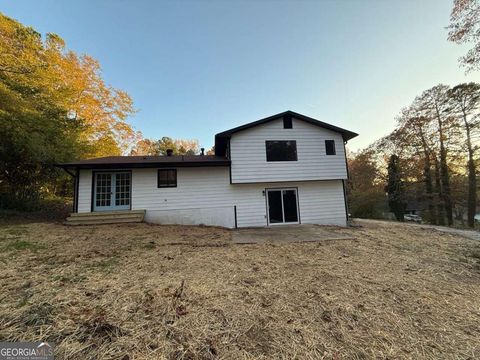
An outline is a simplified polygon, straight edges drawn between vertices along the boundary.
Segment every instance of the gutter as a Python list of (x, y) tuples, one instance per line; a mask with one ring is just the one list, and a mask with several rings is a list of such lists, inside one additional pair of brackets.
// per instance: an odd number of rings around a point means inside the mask
[(66, 171), (70, 168), (81, 169), (118, 169), (141, 168), (160, 168), (183, 167), (211, 167), (230, 166), (231, 162), (229, 159), (224, 161), (206, 162), (189, 162), (185, 161), (175, 162), (167, 162), (135, 163), (70, 163), (56, 164), (57, 167), (62, 168)]

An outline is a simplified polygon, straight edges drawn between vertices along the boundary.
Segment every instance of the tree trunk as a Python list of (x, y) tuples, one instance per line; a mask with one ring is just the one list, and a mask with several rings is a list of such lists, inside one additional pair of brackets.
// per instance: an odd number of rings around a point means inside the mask
[(441, 178), (443, 186), (444, 203), (447, 220), (449, 226), (453, 225), (453, 209), (451, 197), (451, 193), (449, 179), (449, 174), (448, 167), (446, 161), (446, 155), (444, 150), (444, 154), (441, 158)]
[(435, 177), (435, 189), (438, 196), (436, 203), (436, 207), (437, 209), (436, 213), (437, 217), (437, 223), (440, 225), (445, 225), (445, 216), (443, 203), (444, 199), (441, 182), (440, 175), (440, 168), (439, 164), (438, 159), (435, 159), (435, 165), (434, 169)]
[(438, 125), (440, 145), (440, 175), (443, 195), (443, 199), (447, 221), (449, 226), (453, 225), (453, 214), (451, 196), (450, 186), (449, 179), (449, 174), (447, 162), (447, 151), (444, 144), (443, 127), (441, 117), (437, 106), (436, 108)]
[(428, 208), (428, 219), (427, 219), (430, 224), (437, 224), (436, 213), (434, 205), (433, 192), (433, 188), (430, 162), (428, 157), (425, 158), (424, 173), (425, 185), (426, 193)]
[(468, 171), (469, 169), (468, 180), (469, 184), (468, 193), (468, 208), (467, 212), (468, 226), (473, 228), (474, 226), (476, 210), (476, 197), (477, 199), (476, 190), (476, 167), (473, 158), (469, 158)]
[(474, 226), (476, 210), (476, 168), (474, 160), (474, 153), (471, 142), (471, 138), (470, 127), (468, 121), (467, 122), (465, 111), (463, 117), (466, 130), (467, 140), (468, 156), (469, 154), (468, 163), (468, 188), (467, 211), (467, 220), (468, 226), (473, 228)]
[(437, 225), (437, 217), (434, 204), (434, 199), (432, 177), (430, 155), (430, 151), (427, 145), (422, 129), (419, 129), (421, 138), (424, 155), (424, 168), (423, 172), (425, 184), (425, 188), (428, 207), (428, 216), (427, 220), (430, 224)]

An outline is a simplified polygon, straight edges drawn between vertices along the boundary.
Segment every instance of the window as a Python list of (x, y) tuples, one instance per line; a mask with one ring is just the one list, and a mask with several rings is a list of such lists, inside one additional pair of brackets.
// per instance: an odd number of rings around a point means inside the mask
[(325, 143), (326, 155), (336, 155), (335, 145), (335, 141), (333, 140), (325, 140)]
[(165, 187), (177, 187), (177, 173), (176, 169), (159, 169), (158, 172), (158, 188)]
[(287, 141), (266, 141), (266, 155), (267, 161), (297, 161), (297, 154), (296, 141), (292, 140)]
[(283, 117), (283, 125), (284, 129), (292, 129), (292, 117), (287, 115)]

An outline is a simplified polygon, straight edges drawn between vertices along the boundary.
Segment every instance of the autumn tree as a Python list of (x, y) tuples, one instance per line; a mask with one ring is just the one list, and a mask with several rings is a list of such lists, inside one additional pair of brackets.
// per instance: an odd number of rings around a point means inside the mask
[(41, 34), (0, 13), (0, 70), (2, 83), (21, 94), (31, 105), (37, 107), (48, 104), (52, 104), (67, 111), (71, 120), (82, 122), (81, 140), (87, 142), (89, 146), (83, 157), (92, 157), (110, 155), (119, 155), (126, 152), (138, 135), (126, 121), (127, 117), (134, 113), (133, 102), (129, 95), (125, 92), (107, 85), (102, 78), (99, 62), (87, 55), (80, 56), (71, 50), (67, 49), (64, 40), (56, 34), (47, 33), (44, 41)]
[[(397, 123), (394, 131), (383, 138), (376, 141), (366, 149), (373, 150), (372, 158), (378, 171), (378, 178), (382, 179), (387, 171), (392, 169), (393, 163), (402, 170), (403, 191), (407, 202), (422, 212), (424, 219), (433, 224), (452, 225), (454, 219), (463, 223), (464, 208), (467, 208), (470, 227), (474, 222), (476, 199), (476, 174), (479, 160), (476, 154), (478, 150), (479, 122), (480, 85), (471, 83), (460, 85), (451, 89), (447, 86), (439, 85), (425, 91), (413, 101), (411, 105), (403, 109), (396, 119)], [(391, 155), (398, 155), (394, 160)], [(386, 159), (390, 160), (387, 166)], [(363, 177), (368, 178), (364, 173)], [(386, 177), (391, 180), (391, 176)]]
[(34, 200), (50, 190), (54, 178), (60, 175), (53, 167), (54, 163), (85, 157), (120, 154), (126, 151), (132, 141), (137, 135), (125, 120), (133, 111), (132, 99), (124, 92), (106, 85), (102, 79), (98, 62), (86, 55), (80, 56), (67, 49), (63, 40), (55, 34), (47, 34), (44, 38), (35, 30), (7, 17), (0, 13), (0, 138), (0, 206), (16, 203), (21, 205)]
[(45, 49), (40, 34), (0, 14), (0, 166), (0, 207), (15, 207), (25, 209), (32, 208), (41, 195), (41, 191), (57, 174), (53, 167), (54, 163), (67, 160), (77, 156), (85, 149), (78, 140), (80, 132), (84, 129), (81, 122), (74, 123), (68, 120), (65, 109), (52, 101), (47, 95), (49, 76)]
[(166, 155), (168, 149), (172, 150), (174, 155), (196, 155), (199, 151), (199, 144), (198, 140), (194, 139), (174, 139), (170, 137), (163, 137), (159, 140), (147, 139), (142, 139), (138, 140), (136, 144), (132, 149), (130, 153), (132, 155)]
[(383, 183), (379, 177), (379, 173), (375, 159), (374, 151), (370, 149), (365, 150), (348, 156), (349, 177), (348, 188), (349, 209), (353, 217), (366, 218), (380, 218), (382, 217), (386, 202), (385, 193), (383, 189)]
[(205, 152), (207, 153), (205, 154), (210, 155), (215, 155), (215, 146), (213, 146)]
[(476, 193), (477, 181), (476, 175), (480, 160), (478, 155), (480, 130), (480, 84), (469, 83), (459, 85), (453, 88), (443, 85), (438, 85), (426, 90), (420, 95), (396, 117), (396, 127), (390, 134), (376, 141), (358, 154), (349, 164), (351, 168), (355, 169), (352, 173), (352, 186), (354, 182), (367, 184), (362, 190), (355, 194), (353, 185), (350, 197), (353, 201), (350, 209), (354, 209), (358, 202), (369, 207), (368, 213), (370, 217), (376, 216), (382, 207), (378, 202), (376, 210), (370, 207), (371, 196), (366, 200), (362, 200), (362, 194), (375, 190), (375, 184), (384, 183), (389, 194), (389, 204), (399, 220), (406, 204), (413, 210), (419, 210), (424, 220), (432, 224), (453, 225), (454, 220), (463, 224), (463, 215), (467, 212), (469, 226), (473, 226), (478, 200)]
[(476, 211), (477, 193), (475, 153), (477, 152), (479, 147), (478, 142), (473, 140), (478, 138), (480, 123), (479, 117), (480, 99), (480, 84), (472, 83), (467, 83), (456, 86), (450, 90), (448, 94), (452, 108), (451, 111), (456, 114), (458, 122), (458, 126), (462, 128), (465, 135), (468, 158), (467, 162), (468, 180), (467, 220), (469, 226), (474, 227)]
[(450, 133), (454, 119), (449, 113), (448, 91), (449, 87), (441, 84), (424, 91), (416, 100), (419, 104), (419, 108), (425, 117), (435, 124), (438, 142), (438, 163), (435, 164), (436, 168), (435, 170), (438, 177), (437, 183), (444, 201), (444, 207), (448, 225), (453, 225), (453, 206), (451, 194), (449, 169), (447, 161), (448, 153), (448, 143), (450, 139)]
[(159, 155), (158, 143), (159, 142), (151, 139), (146, 139), (140, 138), (132, 148), (130, 152), (131, 157), (132, 156), (150, 156)]
[(460, 63), (469, 71), (478, 69), (480, 65), (480, 0), (454, 0), (454, 5), (451, 13), (448, 37), (449, 40), (458, 44), (472, 43), (472, 48), (464, 56), (459, 59)]
[(175, 154), (175, 147), (176, 149), (177, 154), (182, 155), (194, 155), (198, 153), (199, 151), (199, 144), (198, 140), (194, 139), (175, 139), (174, 142), (175, 146), (174, 151)]
[[(435, 224), (442, 221), (437, 218), (437, 214), (443, 217), (443, 212), (441, 208), (438, 214), (436, 210), (439, 206), (444, 206), (440, 202), (436, 202), (435, 191), (433, 180), (432, 164), (435, 160), (434, 143), (435, 136), (431, 133), (432, 129), (430, 125), (430, 120), (424, 116), (418, 108), (419, 104), (415, 103), (408, 107), (403, 109), (397, 119), (397, 129), (389, 137), (390, 141), (397, 143), (397, 154), (401, 148), (404, 161), (404, 170), (411, 182), (421, 182), (424, 186), (424, 195), (420, 200), (426, 203), (426, 220), (430, 223)], [(443, 196), (441, 200), (443, 203)]]
[(113, 155), (120, 155), (126, 152), (139, 136), (125, 120), (134, 113), (133, 102), (129, 95), (124, 91), (108, 86), (101, 77), (101, 69), (98, 61), (87, 55), (79, 56), (72, 51), (66, 49), (64, 41), (56, 35), (48, 34), (45, 45), (45, 52), (50, 70), (57, 86), (49, 90), (48, 94), (55, 103), (68, 110), (73, 120), (81, 120), (85, 126), (81, 135), (82, 139), (90, 143), (90, 150), (84, 157), (95, 157)]

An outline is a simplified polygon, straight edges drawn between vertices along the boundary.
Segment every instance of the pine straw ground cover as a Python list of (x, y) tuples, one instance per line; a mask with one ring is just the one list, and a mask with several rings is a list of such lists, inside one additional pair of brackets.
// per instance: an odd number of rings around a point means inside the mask
[(439, 359), (480, 359), (480, 242), (415, 226), (389, 223), (367, 224), (359, 228), (330, 230), (353, 236), (353, 240), (252, 245), (232, 245), (228, 230), (204, 227), (133, 225), (70, 227), (52, 223), (14, 224), (2, 223), (0, 227), (0, 341), (50, 341), (56, 343), (56, 358), (61, 359), (319, 359)]

